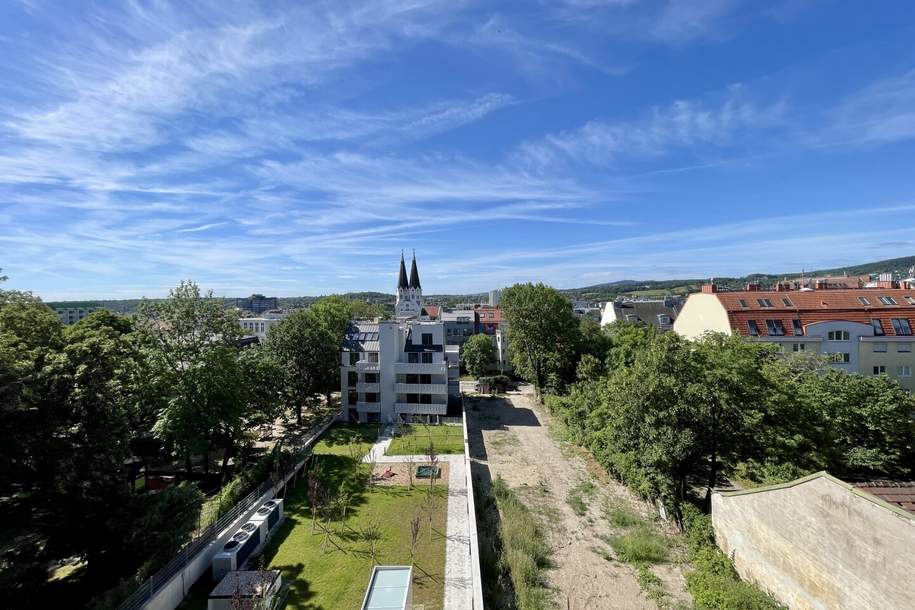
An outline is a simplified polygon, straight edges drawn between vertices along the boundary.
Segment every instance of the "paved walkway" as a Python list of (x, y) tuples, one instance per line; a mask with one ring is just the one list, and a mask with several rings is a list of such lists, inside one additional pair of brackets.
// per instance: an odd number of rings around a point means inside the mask
[[(447, 524), (446, 529), (445, 588), (444, 610), (471, 610), (473, 606), (472, 568), (471, 563), (467, 489), (467, 468), (463, 454), (446, 454), (438, 456), (438, 460), (449, 464)], [(402, 456), (404, 455), (390, 456), (384, 454), (392, 440), (392, 429), (386, 428), (367, 455), (363, 458), (363, 462), (374, 462), (378, 464), (411, 462), (417, 464), (428, 461), (428, 455)]]

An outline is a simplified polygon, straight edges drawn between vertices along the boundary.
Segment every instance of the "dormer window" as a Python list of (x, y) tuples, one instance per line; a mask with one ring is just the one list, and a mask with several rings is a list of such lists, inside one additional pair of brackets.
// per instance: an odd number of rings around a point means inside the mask
[(771, 300), (767, 298), (759, 298), (758, 297), (757, 302), (760, 306), (760, 307), (767, 308), (773, 308), (774, 306)]
[(775, 320), (766, 320), (767, 329), (768, 335), (773, 336), (782, 336), (785, 334), (784, 327), (782, 321), (777, 319)]
[(750, 307), (746, 299), (741, 298), (739, 301), (740, 306), (745, 309)]
[(894, 329), (896, 335), (903, 336), (912, 336), (912, 330), (908, 319), (902, 318), (893, 318), (892, 322)]

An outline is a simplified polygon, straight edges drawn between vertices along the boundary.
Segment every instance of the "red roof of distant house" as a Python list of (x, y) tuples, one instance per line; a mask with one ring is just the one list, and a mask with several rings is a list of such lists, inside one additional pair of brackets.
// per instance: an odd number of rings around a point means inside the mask
[(478, 322), (486, 324), (500, 324), (503, 322), (502, 311), (499, 306), (490, 306), (480, 305), (475, 308), (475, 314)]
[(438, 318), (441, 310), (440, 306), (432, 305), (424, 305), (423, 310), (424, 314), (431, 318)]
[(888, 481), (879, 480), (875, 481), (869, 481), (852, 483), (855, 487), (867, 492), (891, 504), (909, 512), (915, 514), (915, 481)]
[[(904, 318), (909, 320), (910, 327), (915, 328), (915, 290), (892, 288), (870, 288), (866, 289), (839, 289), (800, 291), (768, 291), (754, 290), (714, 293), (727, 311), (731, 327), (740, 334), (745, 336), (749, 334), (747, 320), (756, 320), (760, 337), (768, 334), (765, 320), (781, 320), (787, 337), (793, 335), (793, 320), (800, 320), (802, 326), (825, 321), (845, 321), (871, 324), (874, 319), (880, 319), (885, 336), (896, 336), (892, 318)], [(881, 301), (881, 297), (892, 299), (892, 303), (888, 304)]]

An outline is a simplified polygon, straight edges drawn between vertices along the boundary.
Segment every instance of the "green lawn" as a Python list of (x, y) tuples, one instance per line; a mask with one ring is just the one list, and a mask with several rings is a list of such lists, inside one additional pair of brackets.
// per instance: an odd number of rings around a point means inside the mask
[[(288, 496), (285, 507), (286, 520), (263, 552), (265, 564), (282, 570), (284, 582), (291, 583), (286, 609), (316, 610), (360, 607), (372, 569), (371, 545), (365, 534), (366, 525), (376, 523), (380, 532), (375, 561), (378, 565), (410, 565), (411, 520), (416, 514), (421, 517), (414, 572), (413, 604), (424, 604), (427, 610), (441, 609), (443, 605), (447, 486), (434, 486), (430, 497), (428, 486), (420, 485), (412, 489), (404, 486), (364, 488), (361, 483), (351, 484), (352, 463), (349, 458), (340, 454), (321, 457), (324, 483), (329, 489), (341, 484), (354, 492), (354, 501), (348, 510), (345, 527), (337, 510), (326, 528), (332, 533), (325, 545), (325, 535), (320, 526), (312, 532), (312, 515), (307, 498), (307, 481), (302, 478)], [(430, 538), (430, 512), (432, 517)]]
[(350, 456), (351, 447), (358, 451), (360, 457), (368, 453), (378, 436), (379, 424), (352, 424), (334, 423), (315, 446), (313, 453), (321, 455), (335, 455)]
[(387, 451), (386, 455), (412, 455), (427, 454), (429, 446), (431, 440), (437, 453), (442, 454), (460, 454), (464, 452), (463, 437), (463, 426), (411, 424), (401, 427), (402, 435), (394, 438)]

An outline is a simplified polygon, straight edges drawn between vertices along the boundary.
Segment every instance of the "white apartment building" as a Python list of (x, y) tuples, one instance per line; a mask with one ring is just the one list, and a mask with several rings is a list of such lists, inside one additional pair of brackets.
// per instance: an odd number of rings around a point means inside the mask
[(257, 336), (261, 343), (266, 339), (267, 335), (272, 327), (282, 321), (289, 314), (283, 313), (281, 314), (268, 314), (264, 316), (254, 317), (246, 317), (238, 319), (240, 326), (248, 333)]
[(65, 325), (71, 325), (77, 323), (99, 308), (93, 307), (87, 307), (85, 308), (56, 308), (55, 311), (61, 323)]
[(395, 309), (397, 319), (392, 321), (356, 321), (351, 324), (341, 352), (341, 419), (363, 422), (436, 422), (448, 413), (449, 395), (455, 396), (458, 376), (457, 346), (446, 348), (444, 322), (421, 319), (422, 293), (414, 255), (409, 281), (402, 256)]

